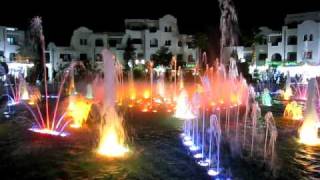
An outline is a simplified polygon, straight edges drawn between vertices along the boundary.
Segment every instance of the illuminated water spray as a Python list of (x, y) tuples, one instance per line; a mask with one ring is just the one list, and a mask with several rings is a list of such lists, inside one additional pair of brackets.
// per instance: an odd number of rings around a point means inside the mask
[(318, 87), (317, 82), (315, 78), (311, 78), (308, 84), (308, 94), (306, 106), (306, 110), (303, 123), (299, 130), (299, 141), (304, 144), (309, 145), (316, 145), (320, 144), (320, 140), (318, 136), (318, 125), (319, 121), (318, 116), (316, 109), (316, 104), (318, 100)]
[(284, 112), (283, 117), (286, 118), (294, 120), (299, 120), (303, 119), (303, 107), (296, 102), (297, 101), (293, 101), (289, 103), (288, 103), (285, 108)]
[(104, 67), (104, 99), (103, 106), (100, 110), (101, 119), (99, 144), (98, 147), (97, 152), (102, 155), (110, 157), (121, 157), (125, 155), (129, 150), (125, 144), (125, 132), (122, 123), (123, 119), (116, 111), (115, 107), (116, 97), (117, 77), (114, 57), (110, 51), (105, 48), (101, 53), (103, 57)]
[[(37, 102), (35, 105), (35, 111), (27, 105), (28, 111), (29, 109), (36, 123), (33, 127), (28, 130), (35, 132), (45, 134), (64, 136), (68, 135), (64, 131), (65, 127), (71, 122), (70, 120), (66, 121), (64, 120), (66, 113), (64, 112), (58, 115), (58, 110), (60, 98), (65, 80), (69, 73), (71, 68), (72, 70), (77, 63), (72, 63), (67, 69), (64, 74), (63, 80), (60, 86), (56, 102), (55, 101), (55, 106), (51, 111), (49, 105), (48, 87), (47, 80), (47, 71), (45, 57), (45, 39), (43, 33), (42, 25), (42, 21), (40, 17), (36, 17), (32, 19), (31, 25), (32, 29), (37, 38), (40, 44), (40, 59), (43, 66), (43, 77), (45, 94), (44, 99), (45, 107), (41, 108)], [(53, 111), (52, 117), (49, 112)]]

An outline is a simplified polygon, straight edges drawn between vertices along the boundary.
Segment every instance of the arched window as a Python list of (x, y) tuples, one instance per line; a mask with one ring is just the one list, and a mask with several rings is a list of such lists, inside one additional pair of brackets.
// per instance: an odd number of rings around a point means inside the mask
[(281, 61), (282, 60), (282, 56), (278, 53), (276, 53), (272, 55), (271, 60), (274, 61)]
[(309, 37), (309, 41), (313, 41), (313, 34), (310, 34)]
[(305, 34), (303, 39), (305, 40), (303, 41), (308, 41), (308, 36), (309, 35)]
[(168, 28), (169, 27), (165, 26), (164, 31), (167, 32), (168, 32)]

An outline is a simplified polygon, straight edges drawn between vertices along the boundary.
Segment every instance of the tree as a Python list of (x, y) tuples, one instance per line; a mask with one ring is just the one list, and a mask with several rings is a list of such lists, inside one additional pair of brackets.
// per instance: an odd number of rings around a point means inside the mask
[(152, 57), (151, 57), (154, 62), (154, 65), (155, 67), (159, 65), (169, 66), (171, 59), (173, 55), (172, 54), (167, 47), (163, 46), (155, 53), (157, 54), (153, 54)]
[(208, 38), (207, 34), (203, 33), (196, 33), (194, 37), (194, 42), (193, 42), (195, 46), (199, 49), (199, 50), (200, 55), (203, 51), (204, 52), (208, 50)]
[(37, 47), (34, 42), (31, 38), (31, 33), (30, 31), (26, 31), (26, 35), (24, 41), (23, 40), (22, 44), (19, 44), (18, 53), (22, 58), (27, 58), (33, 62), (35, 59), (39, 59), (39, 54), (36, 52), (38, 51)]
[(241, 36), (242, 38), (242, 44), (246, 47), (251, 47), (252, 49), (252, 61), (255, 61), (256, 57), (256, 46), (259, 44), (263, 44), (265, 40), (266, 42), (266, 38), (262, 33), (261, 35), (261, 30), (257, 29), (258, 28), (253, 28), (246, 34), (250, 34), (249, 35), (245, 35), (245, 34)]
[(135, 58), (135, 49), (130, 38), (128, 38), (125, 49), (124, 50), (124, 57), (123, 57), (126, 69), (130, 68), (129, 67), (128, 64), (131, 59), (133, 61)]
[[(23, 58), (28, 58), (34, 65), (30, 71), (27, 78), (30, 82), (34, 84), (37, 80), (43, 80), (44, 70), (44, 63), (47, 59), (42, 59), (45, 52), (45, 48), (42, 24), (41, 18), (40, 17), (36, 17), (32, 19), (31, 24), (28, 31), (26, 32), (26, 36), (25, 40), (20, 47), (18, 51), (20, 56)], [(48, 77), (48, 70), (47, 72), (47, 79)]]
[[(24, 41), (21, 43), (23, 44), (19, 44), (18, 55), (22, 59), (27, 59), (31, 62), (34, 63), (35, 66), (31, 68), (28, 74), (27, 80), (32, 83), (35, 83), (37, 78), (39, 77), (39, 73), (43, 73), (44, 72), (40, 69), (43, 69), (42, 65), (40, 58), (39, 50), (40, 46), (39, 46), (34, 34), (29, 30), (27, 32), (26, 30), (26, 35)], [(38, 74), (36, 69), (40, 70), (41, 71), (38, 71)]]

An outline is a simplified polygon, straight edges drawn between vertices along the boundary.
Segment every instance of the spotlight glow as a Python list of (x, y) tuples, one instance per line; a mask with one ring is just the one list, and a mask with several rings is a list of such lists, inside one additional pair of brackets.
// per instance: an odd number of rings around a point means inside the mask
[(29, 128), (29, 130), (36, 133), (45, 134), (56, 136), (57, 136), (65, 137), (69, 134), (65, 132), (60, 132), (44, 128), (45, 129), (35, 128)]
[(209, 176), (216, 176), (220, 173), (214, 169), (210, 168), (207, 173), (208, 173)]

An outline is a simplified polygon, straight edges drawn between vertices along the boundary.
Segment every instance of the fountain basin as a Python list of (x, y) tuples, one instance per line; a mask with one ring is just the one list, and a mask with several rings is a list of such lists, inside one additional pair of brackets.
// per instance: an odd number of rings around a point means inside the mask
[(37, 133), (50, 135), (57, 136), (65, 137), (69, 135), (68, 133), (64, 132), (60, 132), (53, 130), (42, 128), (44, 129), (36, 128), (29, 128), (30, 131)]

